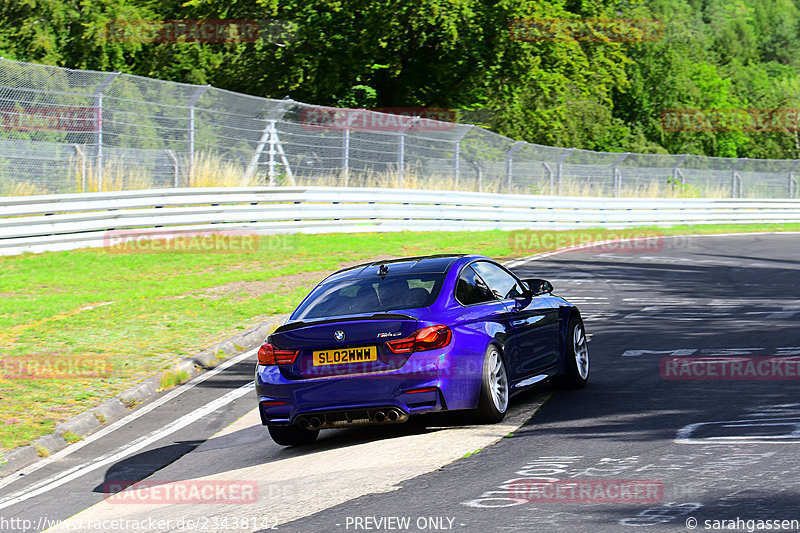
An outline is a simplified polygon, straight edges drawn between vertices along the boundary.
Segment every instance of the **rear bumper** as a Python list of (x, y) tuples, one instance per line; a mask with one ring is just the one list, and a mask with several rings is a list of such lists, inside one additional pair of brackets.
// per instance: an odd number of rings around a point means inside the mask
[(477, 408), (482, 358), (474, 353), (459, 350), (452, 346), (445, 349), (413, 353), (403, 367), (387, 372), (356, 375), (343, 375), (301, 380), (287, 379), (276, 366), (257, 366), (255, 380), (262, 423), (266, 425), (283, 425), (307, 421), (313, 415), (324, 417), (330, 413), (363, 409), (380, 410), (397, 409), (401, 415), (398, 421), (403, 422), (407, 415), (451, 409)]

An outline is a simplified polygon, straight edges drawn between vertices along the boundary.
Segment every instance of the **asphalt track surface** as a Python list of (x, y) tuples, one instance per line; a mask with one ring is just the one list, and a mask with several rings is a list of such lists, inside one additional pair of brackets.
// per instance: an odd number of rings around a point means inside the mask
[[(584, 390), (554, 392), (542, 407), (543, 394), (537, 390), (514, 399), (508, 425), (514, 434), (501, 439), (505, 427), (470, 426), (462, 419), (433, 419), (424, 425), (328, 431), (308, 449), (282, 449), (269, 442), (253, 417), (253, 392), (243, 387), (253, 378), (250, 358), (208, 378), (116, 431), (12, 481), (0, 480), (0, 531), (40, 531), (40, 519), (137, 517), (215, 514), (215, 521), (145, 528), (151, 531), (267, 531), (309, 532), (346, 531), (546, 531), (617, 532), (642, 528), (647, 531), (800, 531), (800, 383), (795, 364), (800, 354), (800, 234), (665, 238), (646, 247), (577, 250), (553, 255), (513, 267), (520, 276), (552, 280), (557, 293), (580, 305), (590, 337), (591, 382)], [(153, 473), (160, 480), (223, 479), (253, 480), (259, 483), (259, 500), (249, 505), (108, 505), (102, 487), (105, 480), (141, 480)], [(216, 400), (220, 408), (194, 419), (192, 413)], [(127, 457), (121, 451), (146, 435), (151, 436)], [(459, 446), (486, 446), (461, 459)], [(361, 463), (361, 468), (335, 469), (347, 462)], [(68, 481), (62, 482), (67, 468), (78, 468)]]

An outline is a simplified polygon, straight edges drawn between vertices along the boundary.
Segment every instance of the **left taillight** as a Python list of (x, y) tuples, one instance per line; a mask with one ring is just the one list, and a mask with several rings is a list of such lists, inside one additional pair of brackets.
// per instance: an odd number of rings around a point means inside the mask
[(393, 353), (399, 354), (430, 350), (442, 348), (448, 345), (452, 338), (452, 333), (449, 327), (442, 325), (436, 325), (420, 329), (416, 331), (408, 337), (387, 342), (386, 344)]
[(269, 343), (265, 343), (260, 348), (258, 352), (258, 365), (271, 365), (292, 364), (300, 352), (296, 350), (286, 350), (280, 349)]

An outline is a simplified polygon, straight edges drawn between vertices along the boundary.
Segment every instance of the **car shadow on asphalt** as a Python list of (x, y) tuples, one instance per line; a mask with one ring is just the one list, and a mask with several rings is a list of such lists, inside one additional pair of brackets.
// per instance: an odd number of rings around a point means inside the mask
[[(171, 477), (169, 481), (180, 481), (218, 474), (234, 470), (361, 445), (417, 435), (434, 433), (450, 429), (476, 427), (472, 411), (455, 411), (430, 413), (413, 417), (406, 423), (381, 426), (366, 426), (322, 431), (317, 441), (309, 445), (282, 447), (272, 442), (265, 427), (260, 425), (251, 426), (203, 441), (181, 441), (134, 455), (117, 462), (108, 469), (103, 483), (94, 488), (94, 492), (112, 494), (145, 478), (192, 452), (198, 459), (192, 462), (191, 469)], [(526, 402), (540, 400), (542, 388), (534, 388), (511, 399), (511, 408), (525, 406)], [(223, 451), (227, 454), (229, 461), (204, 460), (205, 453)]]

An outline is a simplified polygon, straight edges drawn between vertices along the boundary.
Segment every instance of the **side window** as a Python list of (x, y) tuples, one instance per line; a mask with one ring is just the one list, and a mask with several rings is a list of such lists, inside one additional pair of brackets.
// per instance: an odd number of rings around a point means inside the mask
[(510, 299), (523, 294), (523, 289), (515, 278), (505, 270), (494, 264), (483, 261), (472, 264), (472, 266), (485, 281), (491, 290), (498, 299)]
[(462, 272), (458, 280), (455, 293), (457, 300), (464, 305), (469, 305), (496, 300), (488, 285), (481, 278), (472, 268), (468, 266)]

